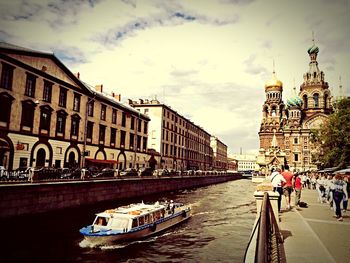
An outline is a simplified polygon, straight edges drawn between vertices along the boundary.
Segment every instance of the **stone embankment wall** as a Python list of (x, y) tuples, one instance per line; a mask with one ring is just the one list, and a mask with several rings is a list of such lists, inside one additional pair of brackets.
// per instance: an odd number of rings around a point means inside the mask
[(36, 184), (0, 185), (0, 218), (4, 218), (9, 217), (46, 212), (59, 209), (75, 207), (83, 205), (87, 205), (103, 201), (117, 200), (176, 190), (198, 187), (224, 182), (241, 178), (240, 174), (234, 175), (212, 176), (177, 177), (167, 178), (143, 178), (111, 180), (79, 181), (55, 182)]

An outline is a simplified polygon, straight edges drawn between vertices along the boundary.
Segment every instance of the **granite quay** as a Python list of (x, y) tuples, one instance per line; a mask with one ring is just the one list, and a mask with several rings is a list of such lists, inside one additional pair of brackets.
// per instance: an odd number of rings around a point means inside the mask
[(0, 185), (0, 218), (47, 212), (59, 209), (68, 208), (98, 203), (99, 202), (113, 200), (121, 200), (129, 198), (141, 197), (145, 195), (191, 188), (198, 187), (235, 180), (241, 178), (241, 174), (232, 174), (205, 176), (197, 176), (155, 177), (127, 178), (128, 179), (112, 179), (65, 181), (50, 181), (37, 183), (9, 184), (4, 184)]

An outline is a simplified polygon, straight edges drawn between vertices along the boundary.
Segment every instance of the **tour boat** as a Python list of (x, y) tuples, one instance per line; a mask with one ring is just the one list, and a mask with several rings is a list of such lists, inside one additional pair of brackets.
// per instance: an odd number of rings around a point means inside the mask
[(158, 202), (158, 201), (153, 204), (138, 203), (107, 210), (101, 213), (97, 213), (92, 225), (87, 226), (80, 229), (80, 233), (84, 236), (85, 240), (93, 246), (97, 246), (119, 242), (141, 239), (157, 233), (173, 226), (190, 218), (191, 216), (191, 207), (181, 203), (177, 203), (172, 201), (168, 202)]

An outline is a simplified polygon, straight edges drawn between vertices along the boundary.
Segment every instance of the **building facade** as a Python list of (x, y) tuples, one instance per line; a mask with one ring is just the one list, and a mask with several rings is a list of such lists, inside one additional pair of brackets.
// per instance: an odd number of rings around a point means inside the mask
[(211, 136), (211, 144), (210, 142), (211, 147), (213, 150), (213, 169), (216, 170), (220, 170), (222, 171), (227, 170), (227, 145), (226, 145), (215, 136)]
[(140, 99), (139, 101), (135, 101), (129, 100), (129, 104), (140, 112), (148, 116), (151, 120), (149, 124), (148, 134), (149, 142), (149, 148), (159, 152), (161, 157), (161, 162), (158, 166), (158, 168), (163, 168), (181, 170), (208, 170), (212, 168), (213, 156), (213, 152), (210, 146), (210, 134), (200, 127), (181, 115), (170, 107), (161, 103), (157, 100)]
[(241, 172), (246, 171), (255, 171), (256, 169), (257, 159), (257, 155), (251, 154), (234, 154), (229, 157), (237, 161), (237, 171)]
[(61, 167), (73, 167), (90, 166), (122, 168), (128, 167), (147, 166), (148, 157), (147, 150), (147, 139), (149, 117), (119, 102), (120, 96), (104, 94), (102, 84), (93, 88), (79, 79), (79, 75), (74, 74), (53, 54), (28, 49), (0, 42), (0, 164), (10, 170), (20, 167), (46, 167), (50, 166)]
[(260, 145), (259, 158), (260, 166), (268, 169), (269, 158), (265, 158), (268, 154), (270, 148), (279, 149), (281, 156), (285, 156), (283, 162), (279, 165), (284, 165), (288, 164), (293, 171), (305, 171), (317, 169), (315, 162), (312, 158), (313, 152), (313, 146), (310, 140), (310, 135), (314, 129), (319, 129), (333, 111), (331, 100), (331, 93), (328, 84), (325, 80), (324, 72), (319, 69), (317, 59), (319, 48), (314, 44), (307, 50), (310, 58), (309, 69), (304, 75), (304, 80), (300, 87), (298, 95), (294, 87), (294, 95), (288, 99), (286, 104), (282, 101), (283, 84), (276, 76), (274, 71), (271, 80), (265, 84), (265, 89), (266, 99), (263, 106), (263, 116), (259, 133)]

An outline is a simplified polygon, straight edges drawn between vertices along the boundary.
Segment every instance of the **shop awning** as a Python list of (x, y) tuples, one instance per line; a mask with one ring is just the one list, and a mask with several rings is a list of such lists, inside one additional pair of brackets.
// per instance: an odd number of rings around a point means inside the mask
[(94, 163), (98, 163), (111, 164), (115, 164), (118, 162), (115, 160), (100, 160), (96, 159), (86, 158), (86, 162), (87, 161)]

